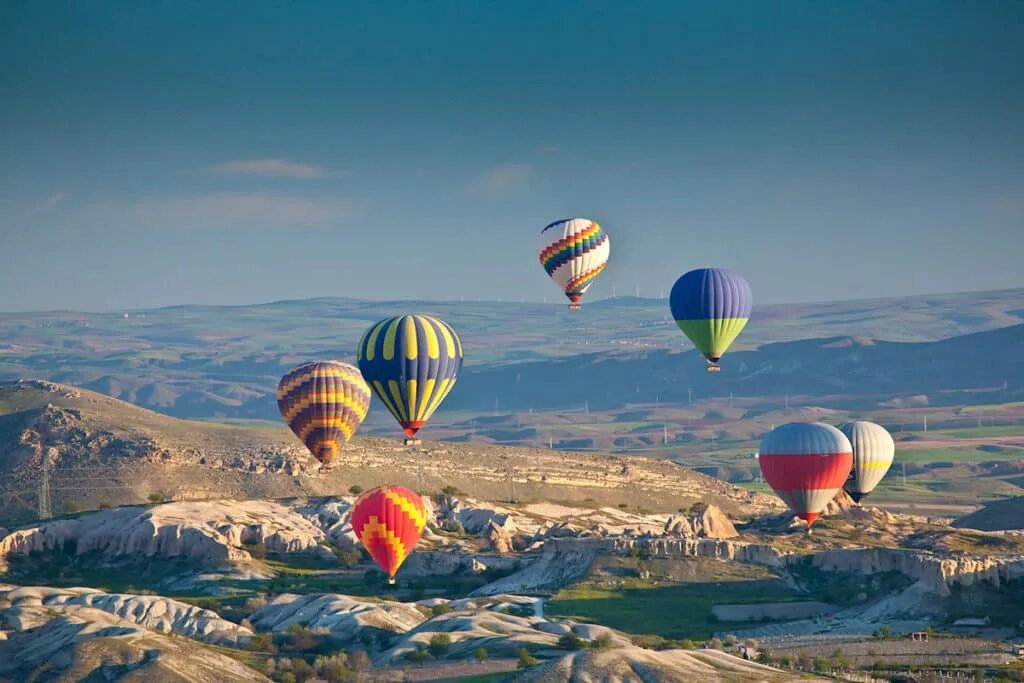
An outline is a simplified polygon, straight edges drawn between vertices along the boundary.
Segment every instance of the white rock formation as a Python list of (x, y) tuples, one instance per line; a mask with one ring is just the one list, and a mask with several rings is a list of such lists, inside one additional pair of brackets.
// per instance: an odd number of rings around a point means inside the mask
[(252, 634), (251, 630), (221, 618), (217, 613), (165, 597), (145, 595), (113, 594), (87, 588), (64, 589), (45, 587), (22, 587), (0, 586), (0, 598), (11, 602), (11, 607), (0, 610), (4, 622), (19, 631), (35, 627), (49, 620), (51, 614), (56, 612), (73, 615), (81, 609), (101, 610), (126, 621), (163, 634), (172, 633), (208, 643), (232, 646), (244, 644)]

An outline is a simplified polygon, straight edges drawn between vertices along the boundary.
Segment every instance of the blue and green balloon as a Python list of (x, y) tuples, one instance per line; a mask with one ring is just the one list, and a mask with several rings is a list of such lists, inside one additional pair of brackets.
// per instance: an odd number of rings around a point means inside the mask
[(721, 268), (702, 268), (687, 272), (678, 279), (671, 290), (670, 305), (674, 319), (681, 330), (714, 367), (748, 322), (752, 306), (752, 295), (749, 283), (737, 272)]

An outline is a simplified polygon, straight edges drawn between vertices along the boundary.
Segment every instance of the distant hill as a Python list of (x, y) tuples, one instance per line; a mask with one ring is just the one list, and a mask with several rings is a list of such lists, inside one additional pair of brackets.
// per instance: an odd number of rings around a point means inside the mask
[(486, 411), (497, 395), (506, 410), (549, 410), (588, 403), (591, 409), (614, 408), (640, 394), (648, 402), (656, 393), (664, 403), (685, 403), (691, 394), (698, 397), (795, 395), (845, 398), (847, 403), (859, 396), (888, 396), (941, 393), (932, 403), (974, 402), (962, 393), (985, 389), (984, 400), (999, 403), (1024, 394), (1024, 324), (1014, 326), (927, 343), (900, 343), (847, 337), (768, 344), (755, 351), (730, 353), (722, 360), (723, 372), (709, 375), (699, 354), (658, 351), (630, 354), (593, 354), (565, 359), (469, 370), (460, 379), (459, 388), (448, 397), (448, 407)]
[(988, 531), (1017, 530), (1024, 529), (1024, 497), (1016, 497), (990, 503), (980, 510), (960, 518), (953, 523), (955, 527)]
[[(503, 404), (540, 407), (537, 390), (542, 384), (511, 385), (504, 380), (544, 373), (550, 361), (553, 377), (567, 378), (574, 368), (595, 368), (637, 371), (632, 383), (617, 380), (604, 389), (557, 386), (547, 406), (578, 405), (589, 392), (605, 405), (616, 396), (623, 402), (653, 401), (663, 388), (678, 390), (663, 397), (675, 401), (689, 386), (696, 391), (807, 392), (851, 391), (856, 374), (883, 379), (880, 391), (925, 391), (912, 385), (930, 362), (914, 358), (927, 347), (877, 344), (869, 351), (865, 340), (924, 343), (1024, 324), (1024, 289), (1008, 290), (831, 303), (755, 306), (753, 318), (727, 359), (721, 377), (705, 377), (695, 352), (675, 326), (665, 300), (627, 297), (589, 302), (579, 314), (569, 314), (563, 303), (368, 301), (341, 298), (288, 301), (249, 306), (178, 306), (152, 310), (108, 313), (55, 312), (0, 314), (0, 380), (35, 376), (87, 388), (178, 417), (277, 419), (273, 395), (279, 377), (288, 367), (311, 358), (352, 359), (356, 343), (368, 325), (383, 317), (407, 311), (431, 312), (449, 321), (460, 333), (467, 353), (465, 376), (444, 406), (491, 411), (497, 395)], [(950, 386), (960, 386), (992, 362), (964, 349), (958, 365), (946, 363), (954, 371)], [(896, 375), (871, 373), (876, 359), (896, 349), (903, 363)], [(388, 419), (371, 410), (370, 429)], [(473, 373), (498, 382), (485, 385), (475, 381)]]
[(672, 511), (706, 499), (739, 516), (782, 507), (776, 499), (748, 491), (666, 461), (524, 448), (508, 448), (477, 444), (426, 443), (413, 449), (385, 439), (356, 438), (329, 474), (317, 475), (318, 465), (287, 429), (235, 426), (175, 419), (93, 392), (44, 381), (28, 380), (0, 384), (0, 526), (34, 518), (41, 512), (60, 514), (105, 506), (142, 503), (164, 499), (267, 498), (345, 494), (353, 484), (366, 488), (386, 483), (402, 484), (425, 493), (437, 493), (449, 485), (471, 496), (493, 500), (553, 500), (595, 505), (622, 505)]

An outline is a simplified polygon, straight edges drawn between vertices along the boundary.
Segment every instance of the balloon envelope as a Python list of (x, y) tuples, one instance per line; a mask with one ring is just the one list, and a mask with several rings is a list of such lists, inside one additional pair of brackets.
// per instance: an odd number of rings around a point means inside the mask
[(357, 348), (358, 365), (373, 392), (386, 406), (410, 439), (422, 427), (454, 386), (463, 361), (462, 344), (457, 334), (448, 324), (430, 316), (420, 315), (403, 315), (378, 322), (365, 333)]
[(679, 328), (711, 362), (716, 363), (722, 356), (747, 324), (752, 308), (752, 294), (749, 285), (741, 275), (731, 270), (719, 268), (703, 268), (687, 272), (676, 281), (670, 293), (670, 308)]
[(351, 439), (368, 412), (371, 393), (359, 370), (351, 365), (335, 361), (320, 361), (303, 364), (286, 373), (278, 383), (277, 400), (283, 420), (322, 465), (329, 466), (337, 457), (342, 447)]
[(844, 424), (838, 427), (850, 441), (853, 451), (853, 467), (851, 476), (844, 486), (856, 503), (872, 491), (885, 476), (893, 463), (895, 451), (895, 444), (889, 432), (880, 425), (867, 421), (856, 421)]
[(810, 526), (842, 487), (851, 470), (853, 458), (852, 448), (846, 436), (837, 428), (821, 423), (791, 423), (782, 425), (768, 433), (760, 444), (758, 462), (766, 481), (793, 511)]
[(598, 223), (584, 218), (570, 218), (551, 223), (542, 230), (540, 236), (539, 260), (543, 268), (570, 300), (570, 308), (578, 308), (578, 302), (594, 280), (604, 270), (610, 255), (610, 239)]
[(364, 492), (355, 502), (351, 517), (352, 529), (377, 564), (386, 572), (391, 583), (399, 568), (415, 547), (426, 524), (426, 512), (421, 498), (413, 492), (401, 486), (387, 485)]

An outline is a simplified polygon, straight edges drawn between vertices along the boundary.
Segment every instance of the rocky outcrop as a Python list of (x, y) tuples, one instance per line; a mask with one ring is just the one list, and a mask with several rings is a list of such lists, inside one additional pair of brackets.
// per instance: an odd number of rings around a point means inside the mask
[(415, 604), (394, 602), (375, 602), (338, 594), (325, 594), (305, 595), (283, 594), (275, 597), (249, 617), (252, 624), (260, 630), (285, 631), (294, 624), (326, 631), (336, 640), (347, 642), (355, 641), (364, 629), (393, 635), (405, 633), (422, 623), (426, 618)]
[(14, 531), (0, 539), (0, 564), (10, 554), (26, 554), (33, 551), (61, 550), (73, 546), (77, 555), (94, 552), (110, 556), (156, 556), (183, 557), (204, 565), (217, 566), (229, 561), (243, 561), (252, 559), (244, 545), (261, 545), (271, 552), (285, 553), (306, 552), (321, 554), (329, 552), (319, 544), (326, 538), (323, 530), (309, 519), (289, 508), (273, 501), (218, 501), (170, 503), (151, 508), (129, 507), (99, 511), (74, 519), (57, 520)]
[(617, 554), (629, 554), (637, 549), (654, 557), (683, 558), (699, 557), (729, 560), (780, 568), (784, 563), (785, 553), (769, 545), (726, 540), (686, 538), (656, 537), (654, 538), (614, 538), (604, 542), (611, 551)]
[(221, 618), (217, 613), (164, 597), (144, 595), (112, 594), (87, 588), (61, 589), (45, 587), (2, 587), (0, 591), (0, 599), (9, 601), (12, 606), (0, 611), (4, 622), (18, 630), (25, 630), (38, 624), (41, 615), (57, 612), (73, 615), (81, 609), (101, 610), (129, 622), (163, 634), (174, 634), (213, 644), (232, 646), (244, 644), (252, 634), (251, 630)]
[(471, 596), (495, 595), (503, 593), (527, 593), (553, 590), (586, 576), (597, 554), (609, 546), (603, 539), (553, 539), (545, 543), (541, 556), (519, 571), (484, 586), (471, 593)]
[(666, 522), (665, 533), (670, 535), (720, 539), (728, 539), (740, 536), (729, 518), (717, 505), (706, 505), (696, 515), (674, 515)]
[(605, 650), (582, 650), (539, 665), (518, 674), (517, 679), (525, 682), (550, 683), (622, 683), (628, 681), (659, 681), (685, 683), (700, 681), (704, 683), (753, 683), (807, 680), (819, 680), (781, 671), (716, 650), (670, 650), (654, 651), (631, 646)]
[(500, 554), (506, 554), (512, 552), (513, 548), (513, 544), (512, 539), (508, 531), (500, 526), (492, 519), (489, 523), (487, 533), (487, 537), (491, 550)]
[(491, 656), (513, 656), (519, 648), (553, 648), (561, 636), (571, 632), (588, 641), (604, 636), (613, 647), (629, 646), (630, 640), (621, 633), (600, 625), (580, 624), (570, 620), (546, 620), (534, 607), (540, 604), (536, 599), (501, 595), (491, 599), (450, 601), (449, 605), (453, 611), (431, 618), (408, 632), (378, 656), (375, 661), (382, 664), (400, 662), (406, 653), (426, 647), (434, 635), (445, 632), (452, 641), (446, 657), (450, 659), (467, 659), (475, 649), (484, 646)]
[[(968, 557), (940, 557), (924, 553), (900, 549), (878, 548), (828, 550), (809, 557), (813, 566), (826, 571), (848, 572), (868, 575), (880, 572), (896, 571), (918, 581), (930, 591), (943, 596), (949, 595), (951, 585), (970, 585), (979, 581), (987, 581), (998, 587), (1003, 581), (1024, 577), (1024, 557), (1017, 556), (1009, 557), (976, 558)], [(804, 561), (801, 556), (793, 556), (791, 562)]]
[(857, 504), (852, 498), (842, 487), (828, 504), (822, 514), (824, 516), (838, 516), (847, 514), (858, 508)]
[(86, 606), (19, 608), (24, 612), (36, 610), (31, 626), (16, 630), (0, 641), (0, 680), (119, 680), (123, 679), (160, 681), (171, 680), (214, 681), (227, 683), (268, 682), (267, 677), (233, 659), (185, 638), (169, 638), (107, 611)]

